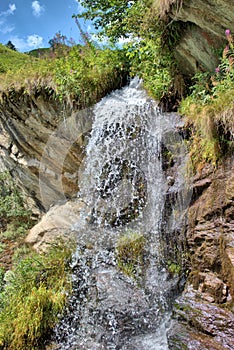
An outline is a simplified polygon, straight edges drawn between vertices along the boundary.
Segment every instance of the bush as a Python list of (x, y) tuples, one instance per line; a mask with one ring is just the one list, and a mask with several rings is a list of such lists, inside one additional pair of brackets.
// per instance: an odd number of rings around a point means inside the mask
[(56, 90), (61, 100), (65, 98), (70, 99), (73, 104), (76, 104), (80, 107), (85, 107), (95, 103), (113, 89), (120, 87), (123, 83), (129, 69), (127, 60), (124, 54), (121, 50), (114, 50), (108, 49), (102, 50), (96, 49), (92, 44), (85, 46), (74, 46), (70, 51), (68, 55), (57, 60), (53, 68), (54, 76), (54, 80), (56, 84)]
[(83, 46), (76, 45), (58, 54), (53, 51), (51, 57), (36, 59), (30, 56), (27, 65), (16, 69), (12, 68), (2, 77), (1, 86), (2, 90), (23, 89), (30, 94), (40, 91), (40, 88), (44, 88), (49, 91), (53, 92), (54, 98), (58, 98), (62, 101), (70, 100), (71, 104), (83, 108), (95, 103), (112, 90), (122, 86), (128, 74), (129, 68), (128, 61), (122, 50), (112, 50), (109, 48), (101, 50), (95, 47), (91, 44)]
[(7, 171), (5, 172), (1, 172), (0, 175), (0, 196), (1, 200), (0, 211), (0, 217), (1, 219), (6, 218), (11, 219), (9, 218), (27, 217), (31, 214), (29, 210), (25, 209), (23, 196), (20, 192), (15, 183), (11, 177), (11, 175)]

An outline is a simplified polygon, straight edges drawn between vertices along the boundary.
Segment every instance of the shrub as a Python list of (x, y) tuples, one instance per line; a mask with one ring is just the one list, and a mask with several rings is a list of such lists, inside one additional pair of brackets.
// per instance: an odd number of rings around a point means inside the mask
[(12, 68), (2, 77), (1, 84), (1, 89), (6, 91), (21, 89), (30, 94), (37, 92), (42, 88), (53, 92), (54, 98), (58, 98), (62, 101), (69, 101), (80, 108), (86, 107), (95, 103), (112, 90), (118, 88), (123, 85), (129, 70), (129, 66), (128, 61), (122, 50), (112, 50), (109, 48), (101, 50), (91, 44), (84, 46), (76, 45), (63, 52), (58, 55), (55, 51), (51, 57), (36, 59), (30, 56), (26, 66), (22, 66), (16, 69)]
[(82, 47), (78, 46), (74, 46), (70, 51), (68, 55), (57, 60), (53, 68), (54, 76), (54, 80), (56, 84), (56, 91), (62, 101), (65, 98), (70, 99), (73, 104), (76, 104), (80, 107), (85, 107), (95, 103), (102, 97), (113, 89), (121, 86), (128, 72), (128, 64), (126, 58), (121, 50), (118, 51), (109, 49), (101, 50), (97, 49), (92, 44)]
[(16, 241), (24, 236), (28, 229), (32, 226), (31, 211), (27, 209), (25, 204), (25, 200), (23, 195), (17, 187), (15, 183), (7, 171), (0, 173), (0, 220), (1, 228), (0, 232), (1, 254), (8, 250), (8, 245), (11, 245), (11, 241), (15, 240)]
[(23, 196), (20, 192), (8, 171), (5, 171), (0, 173), (0, 196), (1, 200), (0, 211), (0, 217), (1, 219), (6, 218), (10, 219), (11, 218), (15, 218), (24, 217), (28, 218), (30, 216), (31, 212), (24, 207), (24, 200)]

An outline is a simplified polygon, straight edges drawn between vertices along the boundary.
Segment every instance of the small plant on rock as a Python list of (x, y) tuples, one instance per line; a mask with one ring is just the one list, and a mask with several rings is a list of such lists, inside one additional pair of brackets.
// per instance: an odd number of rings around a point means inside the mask
[(117, 245), (116, 252), (117, 265), (122, 272), (127, 275), (136, 279), (142, 275), (144, 262), (145, 248), (145, 239), (143, 235), (138, 233), (130, 232), (119, 238)]

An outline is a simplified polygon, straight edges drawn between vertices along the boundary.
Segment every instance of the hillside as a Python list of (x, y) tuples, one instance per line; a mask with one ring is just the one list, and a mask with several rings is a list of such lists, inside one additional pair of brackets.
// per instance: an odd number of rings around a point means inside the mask
[(0, 45), (0, 73), (6, 73), (9, 71), (16, 70), (25, 65), (30, 61), (30, 58), (25, 54), (20, 53), (16, 51), (14, 51), (1, 44)]

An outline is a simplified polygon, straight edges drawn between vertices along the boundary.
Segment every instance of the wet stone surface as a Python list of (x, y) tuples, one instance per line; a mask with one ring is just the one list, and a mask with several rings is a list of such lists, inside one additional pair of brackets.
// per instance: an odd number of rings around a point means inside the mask
[[(57, 344), (57, 349), (73, 349), (73, 344), (76, 343), (76, 348), (83, 349), (140, 349), (141, 344), (148, 339), (155, 338), (157, 342), (166, 342), (165, 337), (160, 338), (157, 332), (163, 317), (162, 307), (166, 309), (166, 305), (162, 303), (163, 299), (162, 293), (159, 287), (155, 291), (150, 293), (144, 288), (143, 281), (136, 282), (134, 278), (126, 276), (120, 271), (116, 265), (115, 255), (113, 250), (104, 250), (97, 252), (95, 249), (81, 248), (77, 256), (77, 260), (73, 267), (74, 275), (73, 287), (74, 292), (66, 311), (66, 315), (58, 327), (56, 334), (58, 337), (54, 339)], [(152, 347), (146, 348), (144, 349), (153, 349)]]

